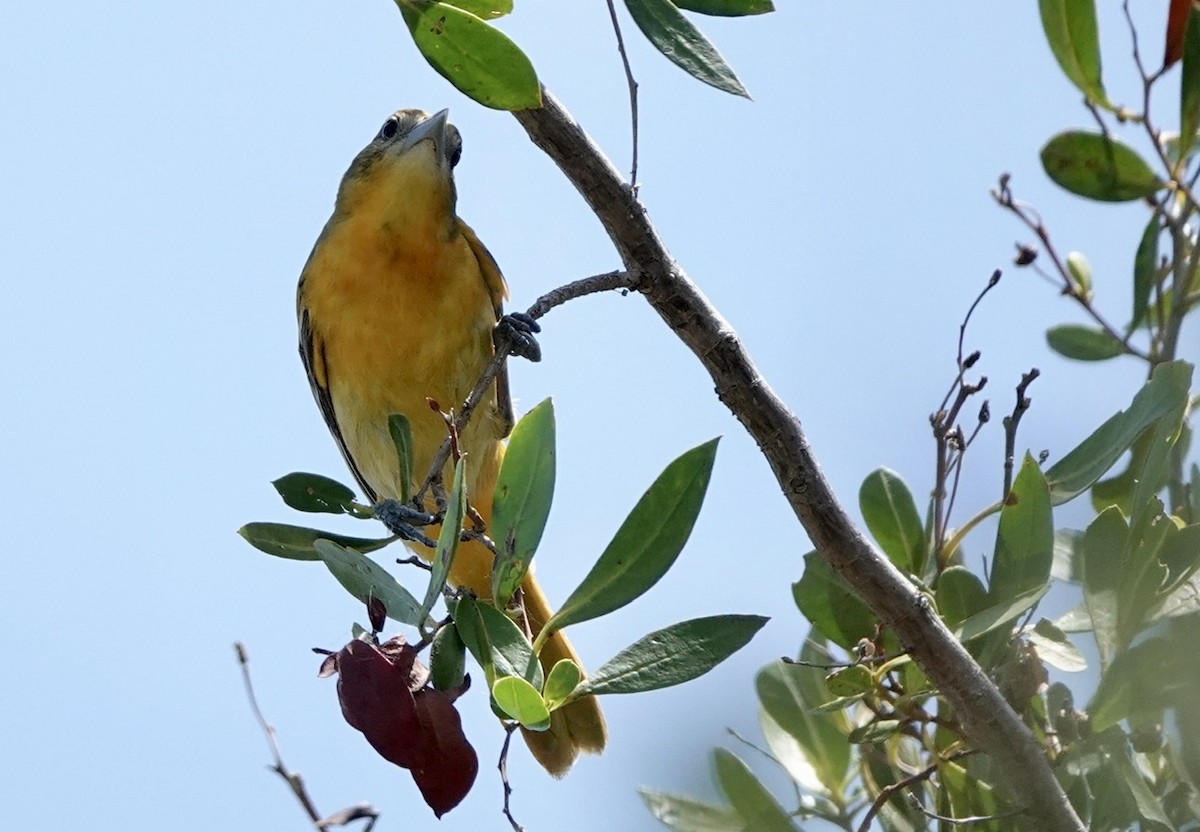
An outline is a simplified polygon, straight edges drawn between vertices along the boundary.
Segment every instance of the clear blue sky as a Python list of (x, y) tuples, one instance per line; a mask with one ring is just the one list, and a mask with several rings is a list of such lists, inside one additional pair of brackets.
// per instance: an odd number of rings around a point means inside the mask
[[(396, 107), (449, 108), (466, 141), (459, 177), (460, 208), (505, 269), (518, 308), (559, 283), (619, 266), (596, 220), (509, 116), (472, 105), (422, 63), (391, 3), (66, 3), (14, 7), (0, 33), (0, 214), (6, 372), (0, 490), (6, 534), (0, 628), (6, 657), (3, 817), (46, 816), (59, 829), (306, 829), (299, 807), (266, 767), (269, 753), (244, 701), (231, 643), (247, 643), (260, 696), (290, 765), (304, 774), (323, 812), (366, 799), (385, 812), (380, 829), (505, 829), (494, 762), (502, 735), (476, 690), (461, 705), (482, 766), (474, 794), (436, 825), (406, 774), (375, 757), (339, 715), (332, 680), (319, 680), (311, 646), (338, 647), (361, 612), (319, 566), (279, 561), (254, 552), (233, 533), (247, 520), (305, 522), (276, 499), (269, 480), (296, 469), (349, 478), (311, 400), (295, 350), (294, 284), (349, 160)], [(1021, 230), (987, 196), (997, 174), (1010, 170), (1018, 195), (1038, 205), (1062, 250), (1082, 249), (1093, 263), (1102, 309), (1124, 316), (1140, 208), (1084, 205), (1046, 183), (1036, 151), (1057, 130), (1090, 125), (1076, 93), (1055, 69), (1031, 4), (816, 4), (781, 1), (779, 13), (754, 20), (699, 20), (756, 96), (752, 103), (702, 87), (652, 51), (624, 21), (641, 90), (641, 195), (670, 248), (740, 333), (767, 378), (800, 415), (826, 472), (852, 505), (861, 479), (879, 464), (900, 470), (918, 495), (928, 492), (933, 464), (928, 419), (951, 379), (958, 322), (993, 268), (1007, 267)], [(806, 629), (789, 596), (808, 545), (750, 439), (713, 395), (710, 379), (639, 298), (579, 300), (545, 319), (544, 362), (512, 369), (521, 408), (555, 396), (560, 433), (558, 490), (538, 574), (560, 601), (576, 584), (646, 485), (680, 451), (724, 434), (707, 505), (674, 572), (630, 608), (572, 631), (579, 650), (593, 668), (647, 631), (687, 618), (732, 611), (774, 617), (746, 650), (698, 682), (648, 695), (606, 699), (612, 747), (554, 783), (518, 749), (511, 764), (516, 814), (531, 832), (655, 827), (633, 791), (643, 785), (700, 795), (710, 789), (708, 749), (728, 741), (725, 726), (757, 738), (752, 674), (771, 658), (795, 651)], [(1074, 365), (1047, 353), (1043, 329), (1081, 316), (1031, 273), (1009, 269), (968, 332), (999, 417), (1022, 370), (1041, 367), (1020, 444), (1060, 455), (1137, 389), (1141, 368)], [(625, 84), (602, 3), (524, 3), (501, 25), (529, 52), (542, 77), (623, 168), (629, 159)], [(997, 418), (974, 452), (958, 502), (965, 512), (999, 496), (1001, 433)], [(1116, 99), (1134, 99), (1124, 28), (1113, 4), (1101, 4), (1108, 81)], [(1160, 55), (1164, 2), (1146, 11), (1146, 52)], [(977, 560), (989, 543), (981, 536), (968, 546)]]

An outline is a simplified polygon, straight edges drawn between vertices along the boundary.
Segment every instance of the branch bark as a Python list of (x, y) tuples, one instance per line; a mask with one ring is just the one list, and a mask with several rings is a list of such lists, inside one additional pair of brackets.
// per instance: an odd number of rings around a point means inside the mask
[(855, 526), (834, 495), (806, 439), (798, 419), (776, 395), (754, 365), (735, 332), (672, 257), (634, 193), (604, 154), (548, 90), (543, 89), (543, 108), (513, 113), (535, 144), (552, 158), (581, 194), (605, 228), (638, 290), (708, 370), (720, 398), (757, 442), (775, 474), (782, 491), (817, 550), (897, 636), (950, 703), (969, 740), (991, 756), (1014, 801), (1026, 808), (1031, 828), (1067, 832), (1086, 831), (1066, 797), (1035, 738), (978, 665), (938, 618), (928, 601)]

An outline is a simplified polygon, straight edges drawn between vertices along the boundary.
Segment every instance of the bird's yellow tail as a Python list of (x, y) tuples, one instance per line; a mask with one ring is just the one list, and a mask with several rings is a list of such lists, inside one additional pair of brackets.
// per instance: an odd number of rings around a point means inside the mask
[[(595, 697), (588, 696), (572, 702), (553, 713), (550, 728), (542, 733), (523, 729), (524, 738), (535, 758), (554, 777), (564, 776), (580, 752), (601, 753), (606, 745), (607, 732), (602, 712)], [(535, 638), (552, 613), (550, 605), (535, 576), (528, 574), (522, 584), (525, 608), (533, 634)], [(582, 663), (565, 634), (557, 631), (541, 646), (540, 662), (547, 673), (558, 660), (569, 658), (582, 668)]]

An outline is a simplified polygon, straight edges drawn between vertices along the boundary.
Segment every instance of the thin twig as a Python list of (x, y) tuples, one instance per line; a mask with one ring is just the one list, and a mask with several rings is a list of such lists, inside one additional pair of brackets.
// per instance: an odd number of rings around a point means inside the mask
[(1023, 415), (1031, 405), (1031, 401), (1025, 394), (1031, 383), (1041, 374), (1037, 368), (1032, 368), (1029, 372), (1022, 375), (1021, 381), (1016, 388), (1016, 401), (1012, 414), (1004, 417), (1002, 421), (1005, 433), (1004, 485), (1001, 500), (1005, 502), (1012, 485), (1015, 456), (1016, 436), (1019, 423)]
[(970, 750), (961, 750), (944, 759), (941, 759), (918, 772), (881, 788), (859, 825), (858, 832), (869, 832), (870, 824), (883, 807), (897, 792), (929, 779), (937, 770), (942, 763), (954, 761), (976, 752)]
[(277, 742), (276, 730), (266, 720), (257, 701), (248, 665), (248, 654), (242, 642), (235, 642), (234, 646), (243, 679), (247, 697), (253, 713), (267, 740), (274, 762), (271, 769), (284, 780), (312, 822), (315, 829), (321, 831), (333, 826), (342, 826), (352, 821), (367, 818), (368, 822), (362, 832), (370, 832), (380, 813), (368, 804), (362, 804), (344, 809), (326, 818), (322, 818), (308, 794), (301, 775), (290, 770), (283, 761)]
[(634, 77), (625, 47), (621, 29), (613, 0), (606, 0), (612, 25), (627, 81), (629, 93), (632, 135), (632, 160), (630, 176), (630, 189), (635, 195), (638, 187), (637, 180), (639, 150), (638, 125), (638, 83)]
[(508, 820), (514, 832), (525, 832), (524, 827), (516, 821), (511, 811), (510, 800), (513, 790), (508, 777), (507, 762), (512, 737), (518, 726), (516, 722), (505, 723), (506, 734), (500, 754), (497, 767), (500, 774), (503, 787), (503, 813)]

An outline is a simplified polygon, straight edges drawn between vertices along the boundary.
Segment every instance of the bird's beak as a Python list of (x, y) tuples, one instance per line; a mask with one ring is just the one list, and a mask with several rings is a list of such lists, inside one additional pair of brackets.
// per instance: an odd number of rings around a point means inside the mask
[(426, 140), (432, 140), (438, 154), (444, 154), (446, 146), (446, 129), (448, 122), (448, 109), (444, 109), (428, 117), (413, 128), (404, 139), (400, 148), (402, 152), (411, 149)]

